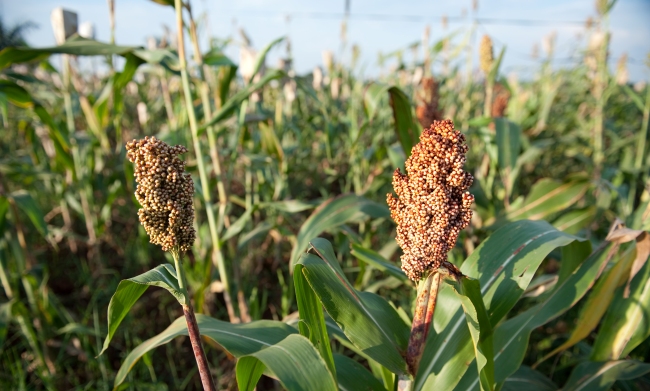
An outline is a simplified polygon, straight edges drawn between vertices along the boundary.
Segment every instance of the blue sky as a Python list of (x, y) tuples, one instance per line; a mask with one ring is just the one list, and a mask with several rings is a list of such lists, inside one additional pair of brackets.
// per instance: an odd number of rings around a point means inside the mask
[[(544, 37), (555, 31), (558, 37), (557, 44), (556, 65), (570, 64), (577, 47), (584, 47), (583, 22), (590, 16), (595, 16), (594, 0), (478, 0), (478, 9), (473, 13), (471, 0), (449, 1), (445, 2), (417, 0), (400, 2), (384, 0), (350, 0), (351, 17), (348, 23), (348, 42), (361, 48), (361, 62), (371, 75), (377, 71), (377, 56), (379, 52), (388, 53), (421, 40), (425, 26), (431, 25), (431, 42), (454, 30), (468, 31), (473, 16), (483, 19), (524, 20), (519, 24), (495, 23), (478, 23), (477, 41), (483, 33), (489, 34), (498, 46), (507, 45), (507, 50), (502, 69), (504, 73), (516, 72), (526, 77), (535, 69), (535, 60), (531, 59), (532, 48), (536, 43), (540, 48)], [(195, 16), (205, 15), (202, 35), (222, 38), (233, 35), (240, 27), (246, 31), (256, 48), (261, 48), (276, 37), (288, 35), (291, 40), (296, 70), (300, 73), (305, 73), (322, 63), (322, 50), (331, 49), (339, 58), (341, 21), (345, 0), (328, 1), (280, 0), (191, 0)], [(39, 27), (28, 32), (27, 39), (32, 46), (49, 46), (55, 44), (49, 18), (52, 9), (58, 6), (78, 12), (79, 22), (94, 22), (97, 40), (107, 41), (110, 35), (107, 2), (103, 0), (0, 0), (0, 13), (6, 24), (30, 20), (37, 23)], [(628, 67), (632, 80), (649, 80), (650, 74), (644, 63), (650, 50), (650, 0), (619, 0), (611, 13), (610, 26), (612, 33), (610, 61), (613, 65), (625, 51), (629, 57)], [(174, 9), (143, 0), (116, 0), (116, 43), (127, 45), (145, 45), (147, 36), (162, 36), (163, 25), (174, 26)], [(286, 52), (281, 48), (274, 50), (268, 62), (272, 65)], [(443, 14), (450, 18), (449, 27), (444, 31), (440, 21)], [(233, 46), (227, 53), (238, 62), (238, 50)], [(556, 23), (536, 24), (525, 20), (544, 21), (556, 21)], [(406, 50), (405, 59), (410, 59), (410, 51)], [(343, 60), (350, 60), (348, 51)]]

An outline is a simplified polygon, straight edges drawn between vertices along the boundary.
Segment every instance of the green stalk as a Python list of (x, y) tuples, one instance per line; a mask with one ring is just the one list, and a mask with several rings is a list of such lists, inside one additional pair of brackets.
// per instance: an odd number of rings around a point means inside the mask
[(224, 299), (229, 317), (231, 322), (235, 323), (239, 320), (235, 313), (231, 298), (230, 284), (224, 258), (222, 253), (212, 199), (210, 192), (211, 187), (209, 183), (202, 155), (198, 133), (198, 129), (197, 122), (191, 95), (189, 78), (187, 71), (187, 65), (185, 56), (182, 11), (182, 2), (179, 0), (175, 0), (178, 36), (178, 49), (181, 77), (187, 112), (191, 130), (193, 143), (205, 205), (211, 237), (213, 244), (213, 260), (217, 265), (223, 287)]

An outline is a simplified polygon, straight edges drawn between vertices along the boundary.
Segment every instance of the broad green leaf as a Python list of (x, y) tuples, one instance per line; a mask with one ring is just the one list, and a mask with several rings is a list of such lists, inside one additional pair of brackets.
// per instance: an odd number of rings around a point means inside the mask
[[(195, 314), (201, 334), (212, 339), (232, 355), (238, 358), (248, 355), (275, 344), (281, 341), (291, 334), (296, 333), (295, 329), (281, 322), (265, 320), (242, 324), (233, 324), (215, 319), (202, 314)], [(169, 327), (159, 334), (145, 341), (130, 352), (122, 364), (115, 378), (114, 388), (123, 383), (128, 373), (139, 359), (148, 352), (169, 342), (177, 336), (188, 335), (185, 317), (179, 317)]]
[(203, 63), (209, 65), (217, 67), (223, 66), (232, 67), (236, 67), (236, 64), (221, 51), (222, 50), (213, 49), (203, 55)]
[(110, 342), (121, 322), (135, 303), (146, 290), (150, 286), (157, 286), (168, 290), (181, 304), (185, 302), (185, 298), (179, 287), (174, 267), (169, 264), (163, 264), (138, 276), (121, 281), (118, 286), (116, 291), (112, 297), (108, 309), (108, 333), (104, 342), (102, 350), (99, 354), (100, 356), (108, 347)]
[(591, 360), (598, 361), (616, 360), (629, 354), (633, 349), (650, 336), (650, 262), (646, 262), (644, 266), (631, 282), (630, 289), (630, 294), (628, 298), (624, 298), (624, 289), (620, 288), (616, 294), (612, 303), (609, 307), (593, 346)]
[(327, 365), (331, 373), (336, 375), (336, 369), (333, 358), (328, 334), (323, 313), (323, 308), (314, 291), (308, 282), (303, 272), (304, 265), (298, 263), (294, 268), (293, 274), (296, 299), (299, 311), (300, 321), (298, 324), (301, 335), (307, 337), (316, 348)]
[(91, 39), (87, 39), (79, 36), (73, 36), (61, 45), (53, 47), (41, 48), (19, 47), (9, 47), (0, 51), (0, 70), (13, 64), (31, 61), (44, 58), (51, 54), (67, 54), (84, 56), (101, 55), (109, 55), (113, 54), (120, 55), (124, 55), (139, 47), (121, 46), (99, 42)]
[(8, 195), (8, 197), (14, 201), (16, 205), (29, 219), (38, 231), (44, 238), (47, 234), (47, 226), (44, 219), (44, 215), (31, 194), (24, 190), (18, 190)]
[[(540, 360), (540, 362), (545, 360), (559, 352), (563, 351), (588, 337), (590, 334), (598, 325), (605, 312), (613, 299), (616, 288), (622, 285), (627, 280), (636, 252), (634, 251), (628, 251), (621, 258), (603, 277), (598, 280), (589, 295), (585, 303), (582, 307), (575, 326), (569, 338), (563, 343)], [(602, 332), (608, 332), (604, 328)]]
[(30, 94), (25, 89), (14, 82), (9, 80), (0, 80), (0, 100), (6, 99), (11, 103), (19, 107), (23, 108), (27, 108), (32, 107), (34, 103)]
[(523, 390), (530, 391), (555, 391), (559, 389), (552, 381), (541, 373), (527, 366), (521, 365), (517, 371), (507, 378), (503, 386), (502, 391), (519, 391)]
[(374, 376), (362, 365), (356, 361), (339, 353), (334, 354), (334, 361), (336, 365), (337, 373), (336, 371), (339, 390), (344, 391), (386, 391), (386, 389), (380, 381)]
[[(500, 324), (495, 330), (494, 337), (494, 345), (495, 379), (497, 383), (502, 382), (519, 368), (524, 358), (531, 332), (536, 328), (547, 323), (565, 312), (576, 304), (593, 285), (605, 265), (618, 248), (615, 244), (609, 244), (598, 249), (568, 278), (564, 282), (557, 284), (554, 290), (540, 303)], [(469, 390), (477, 389), (478, 379), (468, 371), (461, 381), (460, 386)]]
[(290, 265), (295, 265), (299, 257), (308, 247), (310, 241), (318, 236), (325, 231), (331, 230), (351, 221), (358, 221), (366, 217), (389, 217), (389, 212), (385, 205), (373, 202), (361, 196), (353, 194), (348, 194), (327, 200), (319, 206), (305, 222), (302, 226), (297, 236), (297, 241), (292, 250)]
[(251, 76), (251, 82), (254, 77), (260, 70), (265, 62), (266, 57), (271, 49), (276, 45), (280, 43), (285, 40), (285, 37), (280, 37), (270, 42), (258, 55), (257, 55)]
[(335, 256), (330, 243), (324, 239), (316, 238), (311, 243), (318, 256), (308, 253), (300, 258), (299, 264), (303, 266), (302, 272), (328, 313), (351, 342), (369, 356), (390, 370), (394, 373), (407, 373), (407, 366), (404, 358), (409, 336), (409, 328), (399, 316), (393, 307), (381, 297), (368, 292), (360, 292), (354, 289), (345, 276)]
[(236, 367), (236, 374), (237, 384), (240, 391), (254, 391), (257, 384), (265, 369), (265, 365), (261, 361), (254, 357), (250, 356), (246, 356), (237, 360)]
[(629, 380), (634, 379), (650, 372), (650, 364), (631, 360), (622, 360), (618, 361), (596, 362), (590, 361), (584, 362), (575, 367), (563, 389), (565, 391), (609, 391), (616, 380)]
[(505, 118), (495, 118), (496, 140), (498, 151), (498, 162), (501, 170), (509, 169), (514, 170), (521, 147), (520, 142), (520, 136), (521, 130), (519, 126)]
[(481, 295), (481, 290), (478, 280), (463, 277), (460, 281), (453, 281), (452, 286), (459, 297), (464, 311), (469, 331), (472, 339), (480, 382), (481, 390), (494, 390), (494, 371), (492, 329)]
[[(461, 266), (461, 270), (465, 275), (479, 279), (484, 302), (492, 325), (497, 324), (512, 308), (524, 292), (544, 258), (555, 248), (567, 245), (578, 238), (561, 232), (544, 221), (518, 221), (502, 227), (481, 243)], [(434, 318), (434, 325), (436, 333), (429, 336), (414, 384), (414, 390), (441, 389), (453, 389), (467, 369), (467, 365), (473, 360), (474, 355), (471, 338), (461, 306), (461, 302), (455, 294), (443, 284), (440, 291)]]
[(381, 256), (380, 254), (355, 243), (353, 243), (352, 246), (351, 254), (361, 261), (366, 263), (388, 274), (393, 276), (406, 283), (410, 281), (401, 268), (395, 265)]
[[(290, 391), (317, 390), (330, 391), (336, 391), (337, 387), (333, 375), (329, 372), (325, 363), (312, 344), (303, 335), (291, 334), (281, 341), (270, 346), (252, 353), (245, 357), (245, 364), (247, 368), (253, 367), (252, 358), (261, 363), (276, 376), (284, 388)], [(246, 385), (250, 384), (246, 376), (241, 376), (242, 380), (246, 381)], [(252, 370), (251, 374), (256, 375), (257, 371)], [(240, 378), (238, 375), (238, 384)]]
[(582, 178), (578, 178), (564, 183), (553, 179), (544, 178), (534, 184), (529, 194), (526, 198), (524, 205), (509, 212), (506, 216), (507, 220), (529, 219), (534, 220), (543, 219), (553, 214), (563, 210), (571, 206), (583, 197), (590, 185), (588, 181)]

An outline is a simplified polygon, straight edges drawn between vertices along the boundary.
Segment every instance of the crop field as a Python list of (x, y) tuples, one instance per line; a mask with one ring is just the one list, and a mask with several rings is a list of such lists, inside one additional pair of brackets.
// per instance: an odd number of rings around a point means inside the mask
[[(650, 85), (628, 80), (625, 59), (608, 63), (610, 40), (607, 19), (613, 3), (598, 0), (593, 19), (584, 25), (585, 42), (575, 63), (560, 67), (553, 65), (554, 41), (549, 38), (530, 79), (506, 75), (500, 68), (509, 51), (471, 28), (441, 37), (426, 37), (419, 45), (383, 57), (378, 78), (363, 77), (355, 46), (341, 44), (344, 62), (326, 51), (323, 64), (309, 74), (296, 74), (288, 57), (275, 66), (266, 59), (270, 51), (290, 53), (288, 37), (278, 37), (257, 50), (229, 39), (202, 40), (190, 4), (175, 0), (147, 4), (168, 9), (179, 21), (173, 30), (147, 48), (118, 45), (64, 32), (58, 46), (43, 48), (3, 42), (0, 63), (0, 390), (523, 390), (650, 390)], [(235, 45), (241, 46), (239, 59), (224, 54)], [(403, 61), (402, 52), (417, 50), (413, 61)]]

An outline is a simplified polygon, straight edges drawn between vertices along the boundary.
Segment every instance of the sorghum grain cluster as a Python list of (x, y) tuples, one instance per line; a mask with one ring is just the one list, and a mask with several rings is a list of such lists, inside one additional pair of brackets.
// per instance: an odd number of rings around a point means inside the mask
[(178, 145), (173, 147), (154, 137), (131, 141), (126, 146), (128, 160), (135, 164), (135, 178), (138, 185), (134, 195), (142, 207), (138, 212), (140, 222), (150, 237), (151, 243), (161, 245), (164, 251), (174, 251), (185, 252), (191, 247), (195, 239), (195, 230), (193, 226), (194, 212), (192, 200), (194, 189), (191, 176), (184, 172), (185, 162), (177, 156), (188, 151), (184, 146)]
[(403, 251), (402, 268), (409, 278), (416, 281), (427, 271), (438, 269), (442, 263), (447, 261), (447, 254), (455, 245), (459, 232), (469, 224), (472, 215), (471, 206), (475, 198), (466, 190), (471, 186), (473, 179), (472, 175), (462, 169), (466, 159), (467, 148), (464, 135), (455, 129), (452, 120), (434, 121), (434, 123), (420, 135), (420, 142), (413, 147), (411, 155), (405, 162), (406, 176), (397, 169), (393, 174), (393, 185), (397, 198), (392, 194), (387, 194), (387, 201), (392, 217), (397, 224), (397, 241)]
[(488, 35), (484, 35), (481, 40), (479, 48), (479, 53), (480, 67), (483, 72), (487, 75), (490, 71), (492, 67), (494, 61), (493, 52), (493, 44), (491, 39)]
[(442, 120), (442, 113), (439, 107), (439, 83), (432, 77), (427, 77), (422, 80), (421, 84), (421, 88), (418, 95), (419, 104), (416, 109), (416, 114), (420, 124), (424, 127), (428, 126), (436, 120)]

